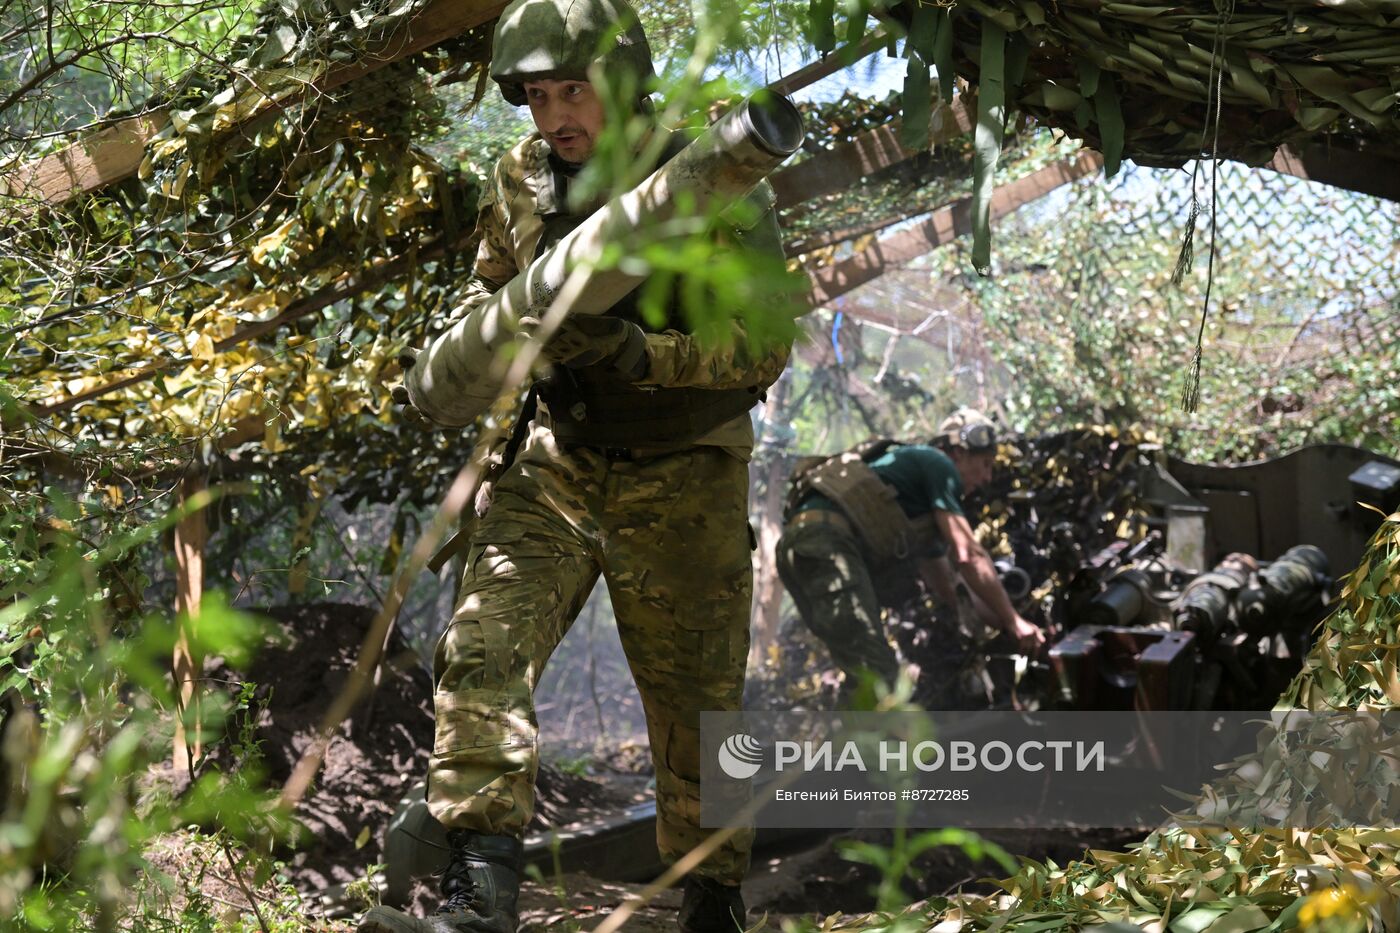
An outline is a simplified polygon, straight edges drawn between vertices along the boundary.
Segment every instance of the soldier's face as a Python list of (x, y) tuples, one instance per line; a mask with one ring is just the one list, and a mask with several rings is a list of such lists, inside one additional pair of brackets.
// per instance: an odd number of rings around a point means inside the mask
[(540, 80), (525, 83), (523, 87), (534, 123), (555, 154), (567, 162), (582, 163), (591, 155), (603, 127), (604, 115), (603, 104), (589, 82), (573, 80)]
[(951, 457), (958, 471), (965, 490), (970, 492), (990, 481), (997, 453), (993, 450), (976, 453), (972, 453), (961, 447), (954, 447), (951, 451)]

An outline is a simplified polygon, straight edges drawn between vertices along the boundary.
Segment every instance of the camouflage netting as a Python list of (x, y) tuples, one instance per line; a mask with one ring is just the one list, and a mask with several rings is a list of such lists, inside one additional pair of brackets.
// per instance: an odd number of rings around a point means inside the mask
[[(185, 460), (207, 435), (225, 446), (254, 441), (244, 452), (276, 472), (312, 477), (323, 487), (338, 485), (351, 501), (393, 499), (403, 493), (428, 502), (463, 457), (463, 438), (430, 434), (397, 421), (383, 392), (397, 376), (396, 349), (416, 341), (449, 304), (465, 274), (479, 180), (472, 168), (442, 163), (421, 145), (442, 136), (449, 122), (437, 86), (476, 73), (489, 55), (489, 24), (326, 91), (305, 92), (337, 70), (375, 53), (424, 6), (422, 0), (367, 4), (344, 13), (346, 5), (303, 0), (265, 6), (254, 32), (235, 42), (235, 76), (197, 73), (159, 103), (169, 107), (170, 123), (149, 143), (139, 173), (56, 211), (40, 212), (0, 234), (0, 303), (14, 310), (0, 336), (8, 393), (28, 404), (28, 411), (6, 410), (6, 429), (23, 438), (16, 466), (25, 471), (24, 454), (55, 450), (71, 456), (70, 472), (93, 469), (88, 456), (103, 445), (147, 445), (150, 459), (115, 464), (118, 477)], [(31, 257), (72, 252), (82, 261), (35, 264)], [(27, 210), (20, 200), (3, 199), (5, 217)]]
[[(1026, 861), (1017, 876), (999, 881), (1002, 893), (978, 897), (937, 898), (911, 908), (901, 918), (914, 928), (948, 933), (994, 930), (1021, 931), (1075, 930), (1117, 923), (1116, 929), (1170, 930), (1176, 933), (1237, 933), (1299, 929), (1393, 930), (1400, 926), (1400, 830), (1392, 828), (1242, 829), (1274, 805), (1295, 806), (1270, 784), (1269, 771), (1276, 761), (1312, 778), (1318, 792), (1308, 795), (1314, 827), (1334, 822), (1341, 796), (1369, 795), (1373, 813), (1392, 812), (1390, 780), (1372, 779), (1376, 773), (1393, 774), (1393, 752), (1380, 748), (1359, 768), (1336, 775), (1312, 762), (1314, 747), (1288, 748), (1268, 743), (1254, 764), (1241, 767), (1197, 801), (1197, 808), (1234, 829), (1165, 826), (1128, 852), (1090, 851), (1086, 859), (1063, 866)], [(1321, 634), (1302, 671), (1280, 698), (1279, 708), (1392, 710), (1400, 699), (1396, 660), (1400, 657), (1400, 515), (1390, 515), (1373, 538), (1364, 559), (1343, 585), (1339, 605), (1321, 627)], [(870, 930), (887, 926), (895, 919), (885, 915), (830, 919), (824, 930)]]
[[(982, 276), (990, 273), (990, 205), (1007, 112), (1017, 109), (1103, 153), (1105, 176), (1115, 175), (1125, 158), (1149, 166), (1176, 167), (1203, 156), (1264, 165), (1286, 144), (1395, 158), (1394, 138), (1400, 127), (1400, 75), (1395, 44), (1400, 8), (1394, 0), (1256, 3), (1239, 10), (1233, 0), (1174, 6), (1083, 0), (1046, 4), (1016, 0), (968, 0), (948, 5), (905, 0), (889, 7), (887, 13), (907, 28), (903, 142), (916, 150), (928, 140), (928, 106), (935, 88), (951, 102), (955, 75), (977, 86), (973, 206), (973, 266)], [(835, 49), (837, 14), (833, 0), (812, 0), (808, 22), (815, 46), (823, 50)], [(862, 35), (870, 6), (844, 3), (847, 42)]]
[[(1394, 0), (1341, 0), (1329, 3), (1288, 0), (1237, 6), (1232, 0), (1171, 5), (1080, 0), (1050, 4), (1009, 0), (968, 0), (949, 7), (905, 1), (894, 13), (911, 24), (922, 62), (934, 64), (939, 74), (957, 73), (976, 82), (1005, 82), (1008, 103), (1104, 152), (1111, 167), (1121, 156), (1147, 165), (1178, 166), (1206, 152), (1256, 165), (1267, 162), (1280, 145), (1327, 134), (1342, 148), (1392, 150), (1400, 122), (1400, 53), (1396, 41), (1400, 7)], [(993, 50), (985, 26), (1005, 33), (1005, 47)]]
[[(844, 312), (840, 347), (853, 373), (878, 385), (884, 397), (897, 401), (903, 386), (946, 395), (933, 400), (945, 409), (969, 400), (1001, 413), (1014, 428), (1036, 434), (1074, 423), (1149, 424), (1172, 453), (1200, 463), (1267, 458), (1309, 443), (1349, 443), (1386, 452), (1400, 442), (1399, 391), (1392, 376), (1400, 335), (1396, 203), (1275, 172), (1226, 163), (1219, 168), (1213, 275), (1204, 216), (1196, 221), (1196, 264), (1178, 288), (1170, 282), (1193, 199), (1193, 181), (1187, 172), (1129, 166), (1107, 181), (1096, 175), (1069, 184), (998, 222), (995, 280), (967, 275), (967, 241), (952, 243), (849, 292), (810, 320), (814, 339), (830, 345), (837, 312)], [(1200, 415), (1178, 410), (1208, 282), (1213, 305), (1204, 330)], [(852, 393), (835, 367), (820, 376)]]

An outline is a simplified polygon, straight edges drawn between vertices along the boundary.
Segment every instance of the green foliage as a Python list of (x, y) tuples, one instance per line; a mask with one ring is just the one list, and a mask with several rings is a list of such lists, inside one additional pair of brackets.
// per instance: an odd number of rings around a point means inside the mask
[(228, 54), (235, 35), (251, 28), (255, 17), (244, 5), (206, 0), (177, 0), (160, 4), (104, 2), (100, 0), (57, 0), (39, 5), (7, 3), (0, 7), (0, 21), (6, 32), (5, 53), (0, 62), (0, 85), (9, 88), (0, 99), (0, 126), (9, 132), (0, 152), (12, 152), (17, 142), (83, 126), (110, 109), (125, 110), (178, 93), (200, 65)]
[[(157, 837), (147, 849), (153, 863), (160, 868), (140, 880), (132, 892), (128, 923), (131, 929), (156, 931), (222, 933), (302, 933), (309, 930), (342, 929), (339, 925), (309, 922), (308, 917), (313, 911), (299, 892), (286, 879), (282, 862), (243, 849), (225, 833), (186, 830)], [(240, 906), (233, 898), (250, 899), (255, 906)]]
[[(454, 252), (469, 233), (478, 185), (475, 175), (442, 169), (419, 148), (445, 126), (427, 77), (483, 53), (482, 30), (297, 105), (287, 98), (400, 25), (417, 9), (413, 3), (351, 5), (304, 0), (266, 6), (254, 30), (200, 59), (201, 66), (169, 100), (173, 122), (150, 146), (140, 176), (60, 211), (31, 218), (23, 201), (0, 203), (6, 232), (0, 239), (0, 269), (7, 271), (0, 353), (10, 392), (35, 406), (6, 417), (6, 434), (20, 427), (37, 450), (76, 454), (68, 405), (45, 407), (88, 391), (95, 399), (77, 410), (84, 442), (125, 447), (132, 460), (110, 459), (105, 467), (119, 475), (188, 459), (204, 438), (241, 430), (241, 442), (255, 438), (270, 471), (295, 473), (316, 465), (331, 475), (353, 465), (395, 471), (394, 457), (417, 448), (424, 461), (451, 445), (448, 437), (402, 432), (389, 413), (385, 385), (397, 375), (393, 353), (421, 336), (465, 271)], [(378, 488), (434, 488), (439, 476), (400, 469), (378, 478)], [(303, 433), (317, 446), (315, 458), (297, 458), (284, 437)], [(122, 377), (134, 371), (144, 376), (123, 388)], [(29, 38), (42, 34), (42, 24), (30, 24)]]
[[(297, 576), (300, 559), (336, 543), (316, 517), (325, 501), (394, 501), (406, 506), (383, 555), (390, 570), (413, 530), (414, 507), (435, 498), (466, 457), (476, 432), (431, 433), (398, 420), (386, 401), (399, 347), (421, 343), (450, 316), (468, 268), (480, 171), (490, 165), (486, 134), (461, 136), (466, 149), (435, 160), (425, 146), (444, 152), (446, 113), (430, 82), (473, 78), (486, 57), (485, 29), (299, 103), (300, 91), (411, 15), (417, 4), (289, 2), (265, 6), (254, 29), (217, 48), (189, 49), (200, 65), (174, 82), (161, 78), (171, 124), (149, 144), (139, 176), (58, 209), (39, 212), (11, 199), (0, 204), (0, 398), (6, 471), (0, 483), (0, 677), (9, 690), (5, 734), (7, 808), (0, 816), (0, 907), (28, 928), (224, 929), (252, 926), (247, 916), (232, 921), (203, 888), (213, 870), (240, 879), (268, 909), (257, 925), (277, 930), (284, 919), (265, 899), (277, 868), (264, 854), (288, 829), (261, 789), (249, 694), (222, 700), (210, 694), (183, 711), (167, 671), (178, 622), (155, 607), (169, 602), (162, 544), (174, 521), (165, 503), (183, 468), (244, 480), (241, 492), (209, 507), (211, 579), (236, 566), (244, 580)], [(753, 341), (787, 337), (789, 276), (781, 265), (747, 266), (714, 243), (708, 216), (678, 221), (695, 238), (678, 249), (661, 251), (642, 239), (608, 261), (644, 262), (657, 283), (680, 283), (697, 333), (719, 340), (733, 314), (749, 315)], [(737, 88), (704, 80), (715, 54), (740, 47), (744, 25), (768, 20), (766, 11), (733, 4), (702, 13), (703, 30), (683, 43), (684, 60), (667, 70), (665, 121), (677, 125)], [(237, 661), (262, 637), (247, 619), (207, 596), (202, 614), (182, 626), (195, 653)], [(600, 190), (631, 182), (642, 123), (618, 120), (603, 139), (591, 178)], [(230, 731), (231, 748), (195, 759), (187, 790), (159, 779), (177, 722), (208, 737)], [(171, 839), (189, 855), (172, 866), (157, 857)], [(614, 113), (634, 89), (612, 88)], [(22, 35), (37, 42), (43, 24), (26, 23)]]
[(893, 842), (889, 847), (861, 841), (847, 841), (841, 845), (842, 856), (848, 860), (871, 865), (880, 871), (881, 879), (875, 891), (877, 912), (893, 912), (907, 906), (910, 901), (901, 888), (904, 881), (917, 879), (915, 859), (934, 848), (957, 847), (973, 861), (991, 860), (1005, 871), (1014, 872), (1017, 866), (1014, 860), (1000, 847), (967, 830), (952, 828), (928, 830), (910, 835), (904, 827), (895, 828)]
[[(180, 717), (188, 730), (217, 736), (230, 710), (215, 694), (182, 712), (167, 672), (177, 635), (176, 621), (114, 596), (114, 588), (132, 591), (131, 557), (173, 523), (174, 515), (110, 537), (98, 548), (71, 534), (71, 525), (82, 520), (75, 502), (56, 497), (26, 499), (20, 509), (6, 514), (6, 549), (0, 553), (0, 693), (6, 702), (2, 760), (7, 801), (0, 815), (0, 911), (19, 918), (22, 929), (115, 929), (129, 908), (129, 891), (152, 871), (144, 850), (154, 837), (191, 824), (217, 826), (227, 837), (263, 845), (287, 830), (257, 783), (256, 751), (246, 730), (240, 736), (242, 754), (253, 756), (246, 767), (225, 775), (196, 762), (192, 787), (177, 797), (148, 782), (146, 774), (156, 764), (170, 761), (175, 718)], [(179, 628), (191, 650), (200, 656), (217, 654), (242, 664), (261, 637), (260, 625), (211, 597), (205, 598), (201, 613)]]

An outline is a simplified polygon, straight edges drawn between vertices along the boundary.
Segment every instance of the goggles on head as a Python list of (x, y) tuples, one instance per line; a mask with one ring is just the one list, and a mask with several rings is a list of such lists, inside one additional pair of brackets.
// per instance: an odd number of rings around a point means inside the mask
[(996, 432), (992, 425), (979, 421), (964, 425), (957, 431), (957, 443), (971, 452), (980, 453), (995, 449), (997, 443)]

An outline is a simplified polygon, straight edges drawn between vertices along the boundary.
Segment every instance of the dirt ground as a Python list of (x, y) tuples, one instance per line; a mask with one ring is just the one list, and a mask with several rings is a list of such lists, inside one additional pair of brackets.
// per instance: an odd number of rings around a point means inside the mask
[[(375, 693), (334, 736), (312, 791), (296, 812), (308, 833), (297, 851), (286, 854), (291, 881), (306, 895), (360, 879), (382, 859), (382, 833), (401, 797), (426, 774), (427, 756), (433, 740), (430, 677), (412, 652), (393, 640)], [(258, 653), (251, 670), (237, 673), (219, 664), (206, 674), (234, 695), (242, 683), (257, 684), (249, 715), (256, 717), (254, 734), (269, 783), (280, 786), (311, 741), (323, 713), (345, 683), (374, 612), (367, 608), (342, 603), (267, 608), (261, 612), (274, 623), (274, 641)], [(633, 748), (621, 747), (593, 776), (542, 766), (537, 789), (537, 815), (531, 831), (541, 831), (634, 803), (647, 780), (648, 759)], [(222, 767), (233, 764), (227, 750), (215, 756)], [(612, 773), (607, 765), (632, 772)]]

